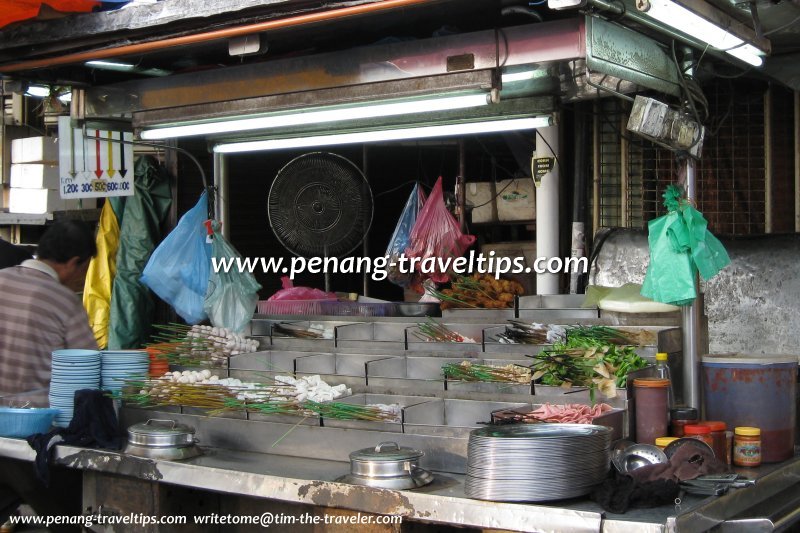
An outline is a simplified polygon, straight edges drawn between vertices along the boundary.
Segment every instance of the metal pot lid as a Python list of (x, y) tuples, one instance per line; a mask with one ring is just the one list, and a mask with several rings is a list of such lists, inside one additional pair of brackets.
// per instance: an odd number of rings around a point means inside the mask
[(407, 461), (416, 459), (423, 456), (425, 452), (410, 448), (400, 447), (396, 442), (383, 442), (372, 448), (366, 448), (352, 452), (349, 457), (351, 461)]
[(172, 436), (189, 436), (194, 435), (195, 429), (187, 425), (178, 423), (172, 420), (156, 419), (149, 419), (147, 422), (135, 424), (129, 427), (128, 431), (130, 435), (145, 436), (155, 436), (159, 437)]

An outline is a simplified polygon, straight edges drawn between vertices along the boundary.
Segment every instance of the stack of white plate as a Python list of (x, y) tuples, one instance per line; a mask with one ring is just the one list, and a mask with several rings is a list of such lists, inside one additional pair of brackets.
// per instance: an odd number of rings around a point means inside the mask
[(66, 427), (72, 419), (74, 406), (74, 395), (77, 390), (88, 389), (97, 389), (100, 383), (101, 355), (100, 351), (73, 349), (65, 349), (52, 352), (51, 380), (49, 394), (50, 407), (59, 409), (59, 414), (55, 416), (54, 424), (61, 427)]
[(499, 501), (544, 501), (571, 498), (585, 495), (604, 480), (610, 465), (611, 430), (603, 426), (576, 424), (518, 424), (483, 428), (472, 431), (469, 437), (467, 475), (465, 485), (465, 495), (477, 499)]
[(147, 379), (149, 368), (149, 358), (146, 351), (130, 350), (123, 350), (119, 351), (103, 351), (102, 354), (101, 388), (108, 391), (117, 392), (122, 388), (127, 380), (142, 380)]

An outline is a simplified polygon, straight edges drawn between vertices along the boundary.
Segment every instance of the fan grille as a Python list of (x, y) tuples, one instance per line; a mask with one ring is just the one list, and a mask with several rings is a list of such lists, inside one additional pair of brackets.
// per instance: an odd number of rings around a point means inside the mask
[(315, 152), (300, 156), (292, 160), (279, 171), (270, 189), (268, 201), (268, 213), (270, 225), (280, 242), (293, 253), (300, 256), (339, 256), (348, 254), (360, 244), (372, 221), (373, 207), (372, 195), (369, 186), (360, 170), (346, 158), (331, 153)]

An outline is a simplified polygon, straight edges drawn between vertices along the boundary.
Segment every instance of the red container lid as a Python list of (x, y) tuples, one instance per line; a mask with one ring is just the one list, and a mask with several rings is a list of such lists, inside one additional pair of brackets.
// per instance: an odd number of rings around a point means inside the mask
[(684, 435), (706, 435), (711, 433), (711, 428), (706, 425), (694, 424), (692, 425), (688, 425), (684, 426)]
[(710, 428), (712, 432), (717, 431), (723, 431), (727, 430), (727, 424), (723, 421), (701, 421), (695, 425), (702, 425), (706, 426)]

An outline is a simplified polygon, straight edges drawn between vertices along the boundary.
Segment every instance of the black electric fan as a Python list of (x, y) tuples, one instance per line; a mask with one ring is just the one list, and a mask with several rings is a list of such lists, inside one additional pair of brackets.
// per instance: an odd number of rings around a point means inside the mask
[(292, 160), (279, 171), (270, 189), (268, 199), (268, 213), (270, 225), (281, 244), (294, 254), (303, 257), (339, 257), (349, 254), (361, 243), (371, 224), (373, 215), (373, 199), (369, 185), (360, 169), (348, 159), (332, 153), (315, 152), (302, 155)]

